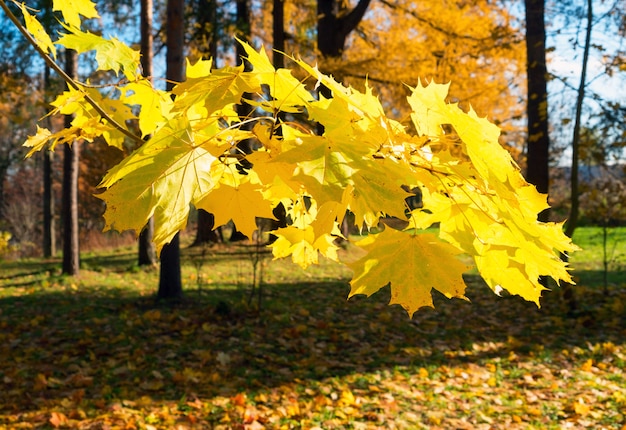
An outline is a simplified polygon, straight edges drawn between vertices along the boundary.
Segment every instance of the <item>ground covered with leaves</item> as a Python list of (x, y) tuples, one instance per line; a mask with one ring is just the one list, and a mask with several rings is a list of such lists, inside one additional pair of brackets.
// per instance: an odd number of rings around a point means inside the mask
[(0, 428), (139, 429), (427, 429), (626, 428), (626, 290), (623, 284), (611, 285), (606, 293), (601, 287), (577, 286), (578, 310), (569, 312), (558, 292), (547, 293), (541, 309), (514, 297), (496, 297), (474, 276), (468, 276), (470, 302), (435, 297), (436, 310), (423, 309), (411, 320), (401, 308), (387, 306), (389, 292), (347, 300), (349, 273), (329, 262), (306, 273), (286, 262), (256, 264), (255, 278), (263, 280), (263, 298), (260, 311), (247, 299), (255, 260), (239, 254), (227, 255), (219, 251), (187, 256), (184, 271), (186, 299), (173, 307), (153, 302), (158, 273), (130, 269), (134, 255), (132, 251), (103, 258), (86, 258), (80, 279), (65, 279), (55, 275), (56, 262), (28, 261), (5, 265), (0, 287)]

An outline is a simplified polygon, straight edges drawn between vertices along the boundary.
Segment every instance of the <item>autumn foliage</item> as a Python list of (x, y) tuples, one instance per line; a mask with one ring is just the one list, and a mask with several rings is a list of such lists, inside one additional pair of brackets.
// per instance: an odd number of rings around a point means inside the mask
[[(391, 282), (392, 302), (402, 305), (411, 316), (421, 306), (432, 306), (431, 291), (433, 287), (448, 297), (464, 297), (465, 286), (462, 276), (469, 268), (456, 257), (465, 253), (494, 292), (506, 291), (537, 303), (544, 288), (538, 281), (543, 275), (568, 282), (573, 281), (558, 254), (577, 249), (562, 232), (560, 224), (537, 222), (537, 214), (547, 207), (546, 198), (525, 181), (510, 154), (499, 145), (499, 128), (469, 109), (447, 102), (448, 85), (419, 83), (409, 89), (410, 124), (404, 124), (392, 118), (367, 83), (363, 92), (343, 85), (297, 57), (290, 57), (298, 72), (274, 68), (264, 50), (256, 50), (243, 43), (251, 70), (242, 66), (213, 69), (210, 59), (187, 65), (186, 80), (176, 85), (170, 93), (157, 89), (139, 73), (139, 54), (116, 39), (107, 39), (80, 29), (80, 16), (95, 17), (95, 10), (88, 0), (77, 2), (54, 2), (65, 18), (65, 33), (54, 43), (24, 7), (25, 22), (43, 55), (55, 56), (57, 45), (95, 56), (99, 69), (117, 75), (108, 93), (75, 81), (53, 103), (55, 113), (76, 115), (71, 127), (55, 133), (42, 127), (25, 143), (34, 152), (79, 138), (89, 142), (101, 136), (110, 145), (119, 146), (128, 138), (141, 142), (144, 136), (152, 136), (103, 178), (99, 197), (107, 203), (105, 218), (108, 229), (141, 231), (150, 217), (155, 217), (155, 243), (159, 249), (187, 224), (190, 205), (215, 213), (216, 226), (232, 220), (241, 232), (252, 238), (258, 217), (273, 218), (272, 209), (280, 203), (285, 207), (291, 224), (274, 232), (278, 239), (271, 245), (274, 257), (290, 257), (303, 268), (318, 262), (319, 255), (338, 260), (336, 239), (346, 211), (353, 212), (355, 226), (370, 234), (357, 244), (369, 253), (349, 266), (354, 270), (350, 294), (371, 294)], [(423, 207), (410, 211), (404, 200), (411, 196), (401, 186), (421, 189)], [(381, 221), (391, 217), (407, 221), (406, 229), (381, 228)], [(252, 117), (238, 116), (236, 105), (244, 102), (256, 107)], [(142, 135), (136, 137), (124, 125), (129, 120), (137, 118)], [(253, 140), (254, 151), (250, 154), (237, 151), (238, 142)], [(326, 87), (333, 97), (324, 97), (318, 88)], [(429, 228), (438, 228), (438, 233), (419, 234)]]

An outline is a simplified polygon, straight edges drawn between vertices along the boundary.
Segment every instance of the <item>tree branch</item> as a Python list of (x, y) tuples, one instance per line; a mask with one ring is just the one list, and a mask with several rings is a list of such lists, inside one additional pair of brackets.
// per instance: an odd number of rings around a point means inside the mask
[(352, 31), (356, 28), (361, 21), (370, 4), (370, 0), (360, 0), (356, 7), (353, 9), (346, 15), (341, 18), (341, 27), (343, 32), (346, 36)]
[(11, 21), (30, 44), (44, 60), (47, 65), (63, 78), (63, 79), (69, 86), (78, 91), (83, 92), (85, 99), (103, 119), (110, 123), (115, 128), (134, 141), (140, 143), (144, 143), (143, 139), (139, 136), (135, 135), (122, 125), (116, 121), (105, 111), (98, 104), (94, 99), (81, 88), (81, 84), (77, 82), (68, 75), (65, 72), (39, 45), (37, 42), (7, 6), (5, 0), (0, 0), (0, 6)]

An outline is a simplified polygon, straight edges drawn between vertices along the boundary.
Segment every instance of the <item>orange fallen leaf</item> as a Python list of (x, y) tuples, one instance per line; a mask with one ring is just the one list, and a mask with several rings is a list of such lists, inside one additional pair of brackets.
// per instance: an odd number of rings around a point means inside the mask
[(58, 412), (52, 412), (49, 421), (51, 425), (55, 428), (57, 428), (66, 424), (68, 420), (66, 416), (62, 413)]

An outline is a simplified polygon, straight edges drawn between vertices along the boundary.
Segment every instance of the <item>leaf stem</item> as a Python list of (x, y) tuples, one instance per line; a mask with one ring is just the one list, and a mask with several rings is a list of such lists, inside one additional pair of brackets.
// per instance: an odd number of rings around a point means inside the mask
[(88, 94), (81, 88), (81, 85), (71, 78), (40, 46), (9, 8), (4, 0), (0, 0), (0, 6), (10, 20), (30, 44), (44, 60), (48, 66), (58, 73), (69, 86), (83, 93), (86, 101), (93, 107), (100, 116), (111, 124), (115, 128), (134, 141), (140, 143), (144, 143), (143, 139), (129, 131), (128, 129), (116, 121)]

